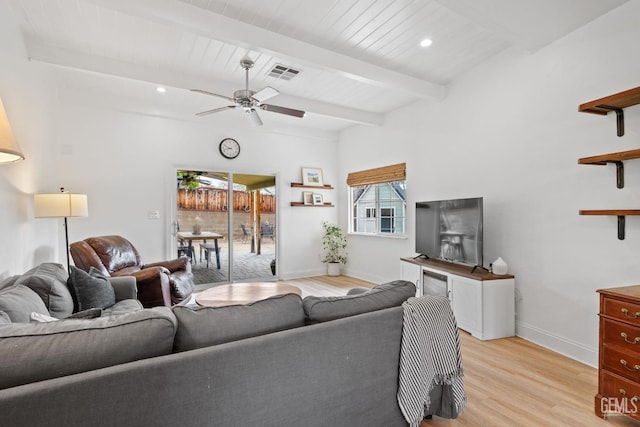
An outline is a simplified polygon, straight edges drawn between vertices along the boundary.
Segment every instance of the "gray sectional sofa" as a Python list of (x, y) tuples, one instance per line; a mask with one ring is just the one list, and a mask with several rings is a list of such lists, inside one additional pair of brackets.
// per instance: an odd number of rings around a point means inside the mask
[[(401, 303), (416, 292), (411, 282), (396, 281), (343, 297), (308, 297), (303, 300), (295, 294), (278, 296), (247, 305), (215, 308), (184, 306), (145, 309), (130, 306), (125, 310), (91, 319), (79, 319), (59, 314), (60, 320), (43, 323), (0, 321), (0, 412), (2, 420), (13, 426), (286, 426), (379, 427), (407, 426), (396, 400), (403, 313)], [(13, 278), (0, 287), (0, 312), (8, 304), (3, 298), (17, 287), (28, 285)], [(441, 399), (441, 390), (436, 387), (430, 395), (434, 412)]]

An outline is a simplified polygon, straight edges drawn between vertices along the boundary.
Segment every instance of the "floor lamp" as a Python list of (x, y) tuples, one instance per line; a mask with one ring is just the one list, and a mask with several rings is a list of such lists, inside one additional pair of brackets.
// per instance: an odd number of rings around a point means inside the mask
[(74, 194), (66, 192), (61, 188), (61, 193), (37, 194), (34, 195), (34, 210), (36, 218), (64, 218), (65, 236), (65, 248), (67, 263), (67, 270), (70, 275), (69, 245), (68, 232), (68, 223), (67, 219), (70, 217), (88, 217), (88, 212), (87, 195), (83, 194)]

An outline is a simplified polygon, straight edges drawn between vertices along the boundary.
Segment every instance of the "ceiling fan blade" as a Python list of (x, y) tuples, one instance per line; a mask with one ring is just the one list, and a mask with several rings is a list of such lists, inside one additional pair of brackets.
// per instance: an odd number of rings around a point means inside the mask
[(233, 106), (229, 106), (221, 107), (205, 111), (197, 113), (196, 112), (196, 116), (203, 116), (219, 112), (229, 109), (237, 108), (236, 107), (234, 104)]
[(251, 110), (246, 110), (246, 115), (249, 121), (252, 126), (259, 126), (263, 125), (263, 123), (255, 109), (249, 109)]
[(217, 97), (225, 99), (235, 103), (236, 101), (236, 99), (231, 97), (225, 96), (199, 89), (190, 89), (191, 91), (199, 93)]
[(267, 104), (263, 104), (259, 107), (266, 111), (274, 112), (288, 115), (301, 118), (305, 116), (306, 112), (305, 111), (288, 108), (274, 105)]
[(267, 86), (254, 94), (252, 97), (254, 99), (260, 103), (281, 93), (277, 90), (269, 86)]

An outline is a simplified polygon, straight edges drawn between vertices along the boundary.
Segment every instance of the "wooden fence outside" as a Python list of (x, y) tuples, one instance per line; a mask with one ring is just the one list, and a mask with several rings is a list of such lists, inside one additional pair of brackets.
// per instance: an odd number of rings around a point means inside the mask
[[(187, 209), (220, 212), (226, 212), (229, 206), (228, 199), (228, 191), (224, 189), (202, 187), (197, 189), (187, 189), (179, 188), (177, 192), (177, 201), (179, 209)], [(233, 190), (233, 210), (236, 212), (249, 212), (251, 192)], [(271, 195), (261, 194), (261, 213), (274, 213), (276, 209), (275, 200), (275, 196)]]

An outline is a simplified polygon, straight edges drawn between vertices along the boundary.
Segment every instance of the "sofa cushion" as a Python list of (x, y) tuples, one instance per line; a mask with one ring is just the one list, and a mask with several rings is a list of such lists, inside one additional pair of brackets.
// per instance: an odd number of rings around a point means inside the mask
[[(102, 313), (102, 309), (98, 308), (93, 308), (83, 311), (74, 313), (70, 316), (62, 320), (73, 319), (90, 319), (94, 318), (101, 317)], [(58, 319), (53, 317), (40, 314), (41, 313), (31, 312), (30, 318), (32, 322), (46, 322), (57, 321), (61, 319)]]
[(96, 308), (105, 309), (115, 304), (115, 292), (109, 280), (96, 269), (92, 270), (88, 273), (74, 266), (71, 266), (71, 273), (68, 278), (67, 285), (74, 302), (74, 312), (83, 311), (92, 308)]
[(416, 289), (414, 284), (408, 281), (399, 280), (378, 285), (366, 292), (336, 297), (322, 297), (310, 296), (305, 298), (303, 303), (306, 319), (309, 324), (322, 322), (401, 305), (404, 301), (410, 297), (415, 296)]
[(0, 389), (120, 364), (146, 358), (167, 354), (171, 352), (177, 325), (176, 319), (169, 307), (155, 307), (118, 316), (101, 317), (94, 319), (76, 319), (45, 323), (15, 323), (0, 326), (0, 372)]
[(62, 265), (55, 263), (42, 263), (22, 275), (15, 283), (17, 285), (21, 284), (30, 288), (38, 294), (47, 308), (50, 315), (57, 318), (65, 318), (72, 314), (73, 310), (73, 301), (70, 293), (66, 285), (68, 277), (68, 273)]
[(29, 322), (31, 313), (34, 312), (44, 315), (50, 315), (42, 299), (31, 289), (23, 285), (15, 285), (0, 290), (0, 310), (6, 313), (12, 322)]
[(304, 313), (300, 296), (293, 294), (285, 294), (272, 297), (249, 304), (218, 307), (173, 306), (173, 311), (178, 320), (178, 328), (174, 343), (174, 351), (182, 351), (219, 344), (297, 327), (304, 325)]
[(12, 323), (11, 320), (11, 319), (7, 313), (3, 311), (0, 311), (0, 325), (4, 324), (8, 324)]
[(138, 311), (144, 308), (140, 301), (136, 299), (125, 299), (127, 300), (118, 301), (112, 306), (102, 311), (102, 316), (112, 316), (126, 314), (134, 311)]

